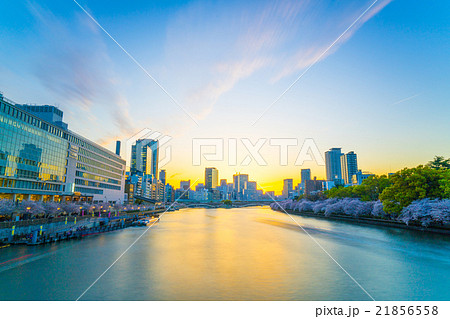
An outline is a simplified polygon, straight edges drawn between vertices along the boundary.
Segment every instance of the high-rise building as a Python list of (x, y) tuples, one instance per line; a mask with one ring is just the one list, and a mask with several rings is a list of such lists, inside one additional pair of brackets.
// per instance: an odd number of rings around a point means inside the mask
[(202, 183), (197, 183), (197, 185), (195, 187), (195, 191), (198, 192), (203, 190), (204, 188), (205, 190), (205, 185)]
[(67, 124), (63, 122), (63, 112), (56, 107), (47, 105), (23, 105), (17, 104), (0, 95), (0, 199), (25, 200), (97, 202), (120, 202), (124, 201), (125, 175), (125, 161), (116, 154), (85, 138), (69, 130)]
[(268, 191), (266, 192), (265, 193), (267, 198), (268, 196), (268, 199), (272, 199), (272, 201), (275, 197), (275, 192), (273, 191)]
[(170, 184), (166, 184), (165, 187), (165, 202), (174, 202), (175, 200), (175, 193), (174, 189)]
[(248, 181), (245, 183), (245, 187), (243, 191), (243, 199), (248, 200), (257, 200), (258, 193), (257, 192), (257, 183), (254, 181)]
[(182, 199), (189, 199), (190, 192), (191, 186), (191, 181), (189, 180), (185, 181), (180, 181), (180, 190), (178, 195), (176, 195), (177, 198)]
[(130, 171), (132, 175), (133, 175), (139, 172), (145, 175), (152, 175), (153, 179), (158, 180), (158, 170), (159, 150), (158, 152), (159, 143), (157, 140), (147, 139), (138, 139), (134, 145), (132, 145)]
[(341, 167), (341, 155), (343, 155), (341, 151), (341, 148), (331, 148), (329, 151), (325, 152), (326, 175), (328, 181), (333, 181), (337, 184), (342, 184), (343, 181)]
[(341, 157), (341, 170), (343, 179), (345, 184), (347, 185), (352, 183), (352, 176), (356, 174), (358, 172), (357, 155), (357, 154), (352, 151), (346, 154), (342, 154)]
[(283, 198), (289, 198), (292, 196), (293, 192), (293, 179), (284, 179), (283, 182), (283, 189), (282, 194)]
[(227, 180), (225, 179), (221, 179), (220, 182), (220, 186), (218, 188), (220, 192), (221, 199), (229, 199), (229, 194)]
[(190, 180), (186, 180), (188, 181), (180, 181), (180, 188), (182, 191), (189, 190), (191, 186), (190, 184), (191, 184)]
[(209, 190), (216, 189), (214, 188), (218, 187), (218, 170), (215, 168), (205, 168), (205, 188)]
[(160, 181), (164, 184), (166, 184), (166, 170), (161, 170), (159, 176)]
[(301, 181), (302, 183), (307, 180), (311, 180), (311, 170), (309, 169), (301, 169)]
[(323, 191), (323, 186), (325, 181), (321, 180), (317, 180), (315, 176), (314, 179), (305, 181), (305, 185), (304, 194), (309, 195), (315, 194), (315, 193)]
[(245, 188), (246, 182), (250, 181), (249, 180), (249, 178), (248, 174), (235, 174), (237, 175), (233, 175), (234, 193), (235, 191), (236, 199), (242, 199), (243, 197), (243, 192)]

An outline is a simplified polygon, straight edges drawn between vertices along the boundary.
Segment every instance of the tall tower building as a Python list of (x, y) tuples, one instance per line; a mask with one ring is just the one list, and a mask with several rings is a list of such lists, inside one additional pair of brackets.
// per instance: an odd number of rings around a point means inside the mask
[(328, 181), (333, 181), (337, 184), (341, 184), (343, 181), (342, 182), (341, 160), (341, 155), (343, 155), (342, 151), (341, 153), (341, 148), (331, 148), (329, 151), (325, 152), (326, 175)]
[(357, 155), (354, 151), (351, 151), (346, 154), (342, 154), (341, 157), (341, 167), (342, 175), (345, 184), (351, 184), (352, 182), (352, 176), (354, 175), (358, 172)]
[(166, 170), (161, 170), (159, 176), (160, 181), (164, 184), (166, 184)]
[(293, 179), (284, 179), (283, 182), (283, 189), (282, 194), (283, 198), (288, 198), (292, 195), (293, 191)]
[(311, 170), (309, 169), (301, 169), (301, 181), (303, 185), (306, 180), (311, 180)]
[(205, 188), (207, 188), (209, 190), (213, 189), (218, 187), (218, 170), (215, 168), (205, 168)]
[(236, 193), (237, 199), (241, 199), (242, 197), (243, 191), (245, 188), (246, 182), (250, 181), (249, 180), (249, 178), (248, 174), (237, 174), (233, 176), (234, 192)]
[(182, 191), (189, 190), (191, 187), (191, 181), (189, 180), (185, 181), (180, 181), (180, 188)]
[(158, 162), (159, 158), (158, 149), (159, 144), (157, 140), (147, 139), (140, 139), (132, 146), (131, 159), (130, 171), (132, 175), (133, 175), (139, 172), (145, 175), (152, 175), (153, 179), (158, 179)]

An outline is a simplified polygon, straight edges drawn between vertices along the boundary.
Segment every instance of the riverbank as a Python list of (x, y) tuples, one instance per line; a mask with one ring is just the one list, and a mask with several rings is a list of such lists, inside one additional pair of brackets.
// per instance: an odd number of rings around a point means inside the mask
[[(431, 232), (446, 235), (450, 235), (450, 227), (432, 225), (425, 227), (419, 224), (410, 224), (408, 225), (404, 223), (399, 221), (380, 218), (360, 217), (356, 217), (344, 215), (334, 215), (326, 216), (322, 213), (306, 212), (300, 212), (290, 209), (284, 209), (287, 213), (300, 216), (307, 217), (311, 217), (321, 219), (325, 219), (339, 221), (343, 221), (355, 224), (368, 225), (374, 225), (378, 226), (394, 228), (407, 229), (417, 231)], [(272, 210), (283, 212), (281, 209), (272, 208)]]
[(0, 247), (6, 247), (10, 245), (36, 245), (75, 239), (81, 239), (88, 236), (117, 230), (132, 226), (133, 222), (141, 218), (150, 216), (154, 216), (164, 211), (160, 209), (151, 211), (127, 213), (118, 214), (118, 216), (95, 217), (91, 216), (74, 216), (50, 219), (37, 219), (25, 221), (9, 222), (0, 223)]

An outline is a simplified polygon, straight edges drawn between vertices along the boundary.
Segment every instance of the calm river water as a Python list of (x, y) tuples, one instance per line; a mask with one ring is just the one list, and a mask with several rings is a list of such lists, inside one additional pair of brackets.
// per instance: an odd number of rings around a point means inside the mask
[[(286, 214), (259, 207), (236, 209), (189, 209), (165, 214), (160, 222), (153, 226), (80, 300), (370, 300), (363, 290), (301, 229)], [(398, 229), (356, 225), (340, 222), (293, 216), (322, 245), (325, 250), (377, 300), (450, 300), (450, 237)], [(36, 247), (19, 246), (0, 249), (0, 300), (76, 300), (147, 228), (129, 228), (83, 240)]]

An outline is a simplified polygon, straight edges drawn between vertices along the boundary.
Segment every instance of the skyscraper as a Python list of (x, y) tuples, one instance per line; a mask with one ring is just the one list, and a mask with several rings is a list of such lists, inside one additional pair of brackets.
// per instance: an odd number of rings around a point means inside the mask
[(218, 170), (215, 168), (205, 168), (205, 188), (208, 188), (206, 189), (211, 190), (217, 187), (218, 185)]
[(337, 184), (342, 184), (341, 158), (342, 152), (341, 153), (341, 148), (331, 148), (329, 151), (325, 152), (326, 175), (328, 181), (333, 181)]
[(177, 195), (179, 199), (189, 199), (190, 197), (190, 195), (191, 181), (189, 180), (185, 181), (180, 181), (180, 191), (179, 195)]
[(159, 176), (160, 179), (163, 184), (166, 184), (166, 170), (161, 170)]
[(301, 169), (301, 183), (302, 181), (303, 185), (306, 180), (311, 180), (311, 170), (309, 169)]
[(250, 181), (249, 180), (248, 174), (235, 174), (237, 175), (233, 175), (234, 191), (236, 195), (236, 199), (242, 199), (243, 191), (245, 188), (246, 182)]
[(283, 190), (282, 192), (283, 198), (288, 198), (292, 195), (293, 191), (293, 179), (284, 179), (283, 182)]
[(342, 154), (341, 157), (341, 167), (342, 175), (345, 184), (351, 184), (352, 182), (352, 176), (356, 174), (358, 171), (357, 158), (357, 154), (352, 151), (346, 154)]
[(154, 179), (158, 179), (158, 146), (159, 144), (157, 140), (147, 139), (141, 139), (136, 141), (136, 142), (132, 147), (131, 161), (130, 170), (131, 174), (133, 175), (139, 172), (145, 175), (151, 174)]
[(191, 181), (189, 180), (185, 181), (180, 181), (180, 188), (182, 191), (189, 190), (191, 186)]

